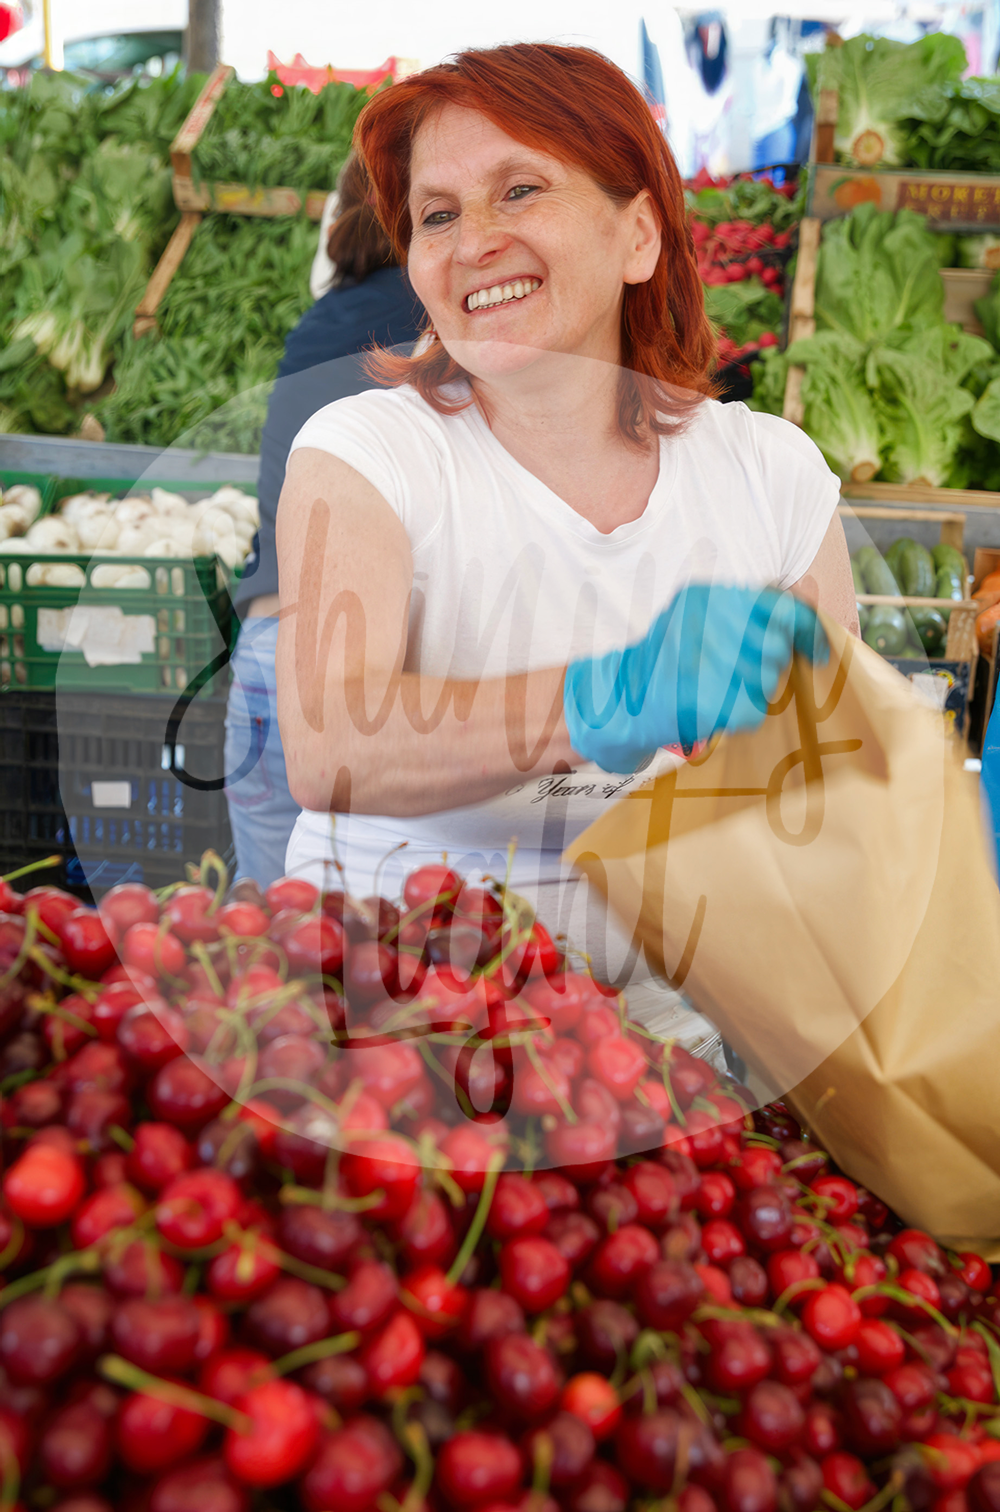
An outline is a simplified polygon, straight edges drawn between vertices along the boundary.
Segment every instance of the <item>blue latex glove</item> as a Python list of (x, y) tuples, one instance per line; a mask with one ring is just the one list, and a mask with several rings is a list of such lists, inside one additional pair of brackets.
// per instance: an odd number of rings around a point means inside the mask
[(825, 664), (830, 648), (813, 608), (792, 596), (770, 590), (693, 584), (679, 592), (639, 643), (594, 659), (575, 662), (567, 670), (564, 688), (564, 712), (573, 748), (586, 759), (613, 773), (631, 772), (657, 748), (678, 744), (687, 750), (721, 730), (732, 732), (756, 728), (763, 720), (794, 651)]

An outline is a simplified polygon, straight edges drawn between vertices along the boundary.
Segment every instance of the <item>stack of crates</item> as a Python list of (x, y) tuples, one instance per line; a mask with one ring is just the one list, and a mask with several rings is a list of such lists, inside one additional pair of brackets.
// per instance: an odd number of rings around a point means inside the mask
[[(235, 576), (216, 558), (181, 559), (4, 552), (0, 541), (0, 874), (54, 854), (63, 860), (37, 877), (95, 897), (121, 881), (139, 881), (156, 888), (184, 879), (186, 863), (199, 861), (206, 848), (226, 855), (232, 848), (224, 789), (224, 729), (229, 653), (236, 629), (231, 596)], [(66, 612), (92, 612), (124, 616), (141, 627), (139, 659), (117, 664), (89, 665), (83, 649), (53, 649), (53, 627), (68, 623)], [(91, 490), (119, 498), (154, 486), (123, 479), (64, 479), (0, 471), (0, 489), (25, 481), (40, 489), (44, 515), (70, 494)], [(81, 587), (28, 585), (31, 565), (51, 562), (76, 564), (85, 578)], [(146, 587), (103, 588), (92, 585), (93, 569), (109, 561), (143, 568)], [(197, 501), (213, 488), (172, 483), (161, 485)]]

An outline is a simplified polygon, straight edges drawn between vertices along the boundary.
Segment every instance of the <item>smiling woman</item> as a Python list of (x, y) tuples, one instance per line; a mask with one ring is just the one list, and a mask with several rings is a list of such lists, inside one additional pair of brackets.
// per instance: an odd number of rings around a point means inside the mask
[(610, 801), (683, 759), (683, 750), (716, 732), (759, 725), (794, 650), (826, 656), (813, 604), (855, 628), (853, 577), (835, 508), (840, 488), (814, 445), (790, 424), (711, 399), (714, 338), (704, 312), (676, 166), (642, 95), (608, 60), (584, 49), (524, 44), (465, 54), (376, 95), (359, 118), (356, 141), (374, 184), (376, 210), (429, 317), (424, 338), (410, 356), (376, 352), (369, 366), (385, 386), (321, 409), (296, 437), (277, 520), (283, 621), (279, 637), (279, 709), (292, 789), (305, 806), (288, 850), (287, 868), (323, 880), (337, 857), (352, 891), (370, 892), (376, 867), (398, 847), (387, 876), (449, 851), (465, 873), (504, 873), (513, 839), (512, 882), (612, 980), (649, 979), (627, 928), (614, 927), (562, 865), (561, 852)]

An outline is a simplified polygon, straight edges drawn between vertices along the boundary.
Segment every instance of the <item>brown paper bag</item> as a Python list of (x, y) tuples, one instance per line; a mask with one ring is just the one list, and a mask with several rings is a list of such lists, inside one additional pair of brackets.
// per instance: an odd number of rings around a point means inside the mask
[(712, 1020), (773, 1095), (784, 1095), (805, 1124), (848, 1173), (880, 1196), (907, 1222), (933, 1232), (941, 1242), (1000, 1258), (1000, 898), (988, 864), (976, 780), (962, 770), (960, 749), (935, 712), (920, 706), (909, 684), (861, 642), (826, 620), (832, 652), (826, 669), (794, 663), (784, 692), (758, 732), (721, 739), (700, 757), (624, 799), (585, 832), (566, 854), (626, 920), (635, 921), (649, 958)]

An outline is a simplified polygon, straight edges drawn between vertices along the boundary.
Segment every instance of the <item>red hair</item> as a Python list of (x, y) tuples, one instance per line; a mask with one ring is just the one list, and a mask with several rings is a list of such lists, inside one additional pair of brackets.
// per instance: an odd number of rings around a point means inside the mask
[[(682, 183), (674, 159), (644, 97), (621, 70), (595, 50), (550, 44), (521, 43), (459, 53), (454, 60), (412, 75), (373, 97), (357, 120), (354, 141), (374, 187), (375, 207), (401, 265), (405, 265), (412, 229), (408, 206), (411, 151), (418, 129), (434, 109), (449, 102), (478, 111), (514, 139), (582, 169), (617, 203), (628, 204), (644, 189), (650, 194), (662, 236), (661, 254), (650, 280), (623, 288), (619, 429), (628, 442), (642, 445), (651, 433), (667, 434), (713, 386), (708, 373), (715, 357), (715, 336), (704, 309), (703, 292), (687, 222)], [(465, 406), (441, 393), (444, 385), (468, 376), (437, 340), (415, 357), (402, 357), (383, 350), (372, 353), (367, 361), (374, 377), (395, 386), (409, 381), (438, 412), (453, 413)]]

